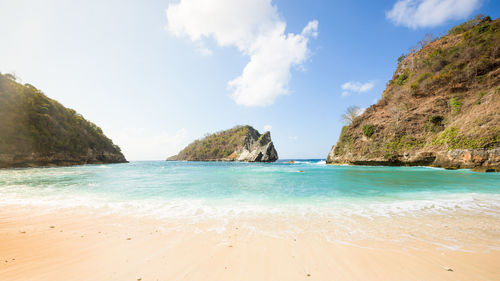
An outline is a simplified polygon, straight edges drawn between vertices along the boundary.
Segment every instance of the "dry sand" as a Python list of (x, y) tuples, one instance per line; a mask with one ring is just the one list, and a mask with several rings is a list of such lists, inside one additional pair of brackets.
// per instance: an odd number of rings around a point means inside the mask
[[(500, 280), (500, 249), (480, 249), (469, 252), (442, 249), (431, 243), (421, 242), (417, 239), (400, 244), (377, 239), (358, 240), (354, 245), (329, 239), (318, 230), (323, 222), (311, 222), (314, 231), (287, 232), (282, 235), (276, 235), (243, 226), (249, 226), (247, 221), (232, 219), (226, 223), (225, 229), (212, 228), (216, 223), (207, 221), (188, 224), (184, 220), (140, 218), (115, 215), (98, 215), (94, 212), (61, 210), (57, 212), (50, 212), (28, 207), (22, 209), (1, 207), (0, 212), (0, 281), (15, 280), (142, 280), (292, 280)], [(250, 221), (253, 225), (261, 223), (267, 230), (285, 228), (289, 226), (275, 221), (268, 223), (265, 217)], [(469, 237), (472, 245), (475, 238)]]

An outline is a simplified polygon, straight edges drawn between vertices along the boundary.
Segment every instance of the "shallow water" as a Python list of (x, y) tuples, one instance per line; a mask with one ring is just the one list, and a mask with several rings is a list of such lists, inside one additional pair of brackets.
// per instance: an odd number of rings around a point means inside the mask
[[(173, 230), (184, 228), (190, 231), (211, 231), (224, 232), (228, 226), (236, 224), (247, 231), (283, 237), (312, 232), (328, 240), (351, 244), (366, 239), (401, 243), (406, 246), (408, 241), (428, 244), (447, 249), (481, 251), (500, 248), (500, 173), (477, 173), (466, 170), (449, 170), (418, 167), (330, 166), (319, 160), (302, 160), (290, 165), (283, 160), (275, 163), (177, 162), (155, 161), (118, 164), (46, 168), (0, 170), (0, 207), (21, 210), (30, 216), (57, 211), (71, 216), (71, 212), (89, 212), (101, 215), (128, 215), (158, 219), (174, 222)], [(207, 226), (203, 229), (199, 228), (200, 223)]]
[(274, 163), (179, 162), (154, 161), (148, 162), (134, 162), (125, 164), (91, 165), (67, 167), (0, 170), (0, 204), (33, 204), (57, 207), (72, 206), (105, 207), (111, 210), (120, 210), (138, 214), (152, 214), (156, 216), (178, 217), (187, 216), (226, 216), (265, 213), (331, 213), (335, 215), (388, 216), (396, 214), (418, 215), (456, 210), (466, 210), (500, 217), (500, 173), (477, 173), (466, 170), (448, 170), (420, 167), (393, 167), (337, 166), (326, 165), (320, 160), (306, 160), (287, 165), (284, 160)]

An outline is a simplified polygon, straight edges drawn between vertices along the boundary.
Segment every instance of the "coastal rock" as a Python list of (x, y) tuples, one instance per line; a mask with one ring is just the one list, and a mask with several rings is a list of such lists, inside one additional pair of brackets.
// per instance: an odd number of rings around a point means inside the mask
[[(492, 21), (487, 17), (475, 19), (450, 30), (449, 34), (437, 40), (425, 43), (421, 49), (406, 55), (398, 65), (392, 80), (388, 82), (380, 100), (353, 119), (351, 124), (344, 126), (338, 140), (329, 153), (326, 160), (328, 164), (375, 165), (398, 166), (432, 166), (450, 169), (468, 168), (480, 171), (500, 171), (500, 19)], [(480, 42), (492, 42), (484, 45)]]
[(0, 168), (17, 167), (29, 167), (52, 166), (67, 166), (87, 164), (98, 164), (121, 163), (127, 162), (124, 156), (120, 153), (105, 151), (95, 151), (91, 150), (86, 154), (74, 155), (67, 153), (60, 153), (56, 152), (52, 153), (41, 153), (19, 154), (0, 154)]
[(111, 140), (105, 136), (99, 127), (85, 119), (73, 110), (65, 107), (56, 101), (49, 98), (39, 90), (29, 84), (21, 84), (17, 82), (14, 76), (7, 74), (0, 74), (0, 168), (18, 167), (63, 166), (84, 164), (120, 163), (127, 162), (119, 147), (113, 144)]
[(168, 158), (167, 160), (206, 161), (231, 161), (254, 162), (273, 162), (278, 159), (278, 155), (271, 138), (270, 131), (261, 134), (251, 126), (238, 126), (231, 129), (208, 135), (204, 138), (193, 142), (176, 155)]

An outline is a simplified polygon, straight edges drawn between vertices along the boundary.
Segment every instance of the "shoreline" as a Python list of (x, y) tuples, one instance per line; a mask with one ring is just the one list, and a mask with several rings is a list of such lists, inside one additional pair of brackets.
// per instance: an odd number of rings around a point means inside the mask
[[(453, 250), (430, 243), (421, 233), (414, 233), (417, 237), (404, 243), (405, 247), (391, 241), (389, 232), (381, 232), (378, 239), (371, 238), (349, 241), (336, 239), (335, 233), (339, 229), (327, 225), (327, 221), (304, 219), (273, 220), (269, 217), (259, 217), (252, 220), (236, 218), (226, 220), (224, 229), (214, 220), (191, 221), (184, 219), (157, 219), (115, 214), (100, 215), (98, 210), (89, 211), (83, 208), (48, 210), (43, 207), (18, 206), (0, 207), (0, 280), (11, 280), (329, 280), (333, 279), (342, 280), (493, 280), (500, 275), (500, 246), (498, 242), (498, 230), (491, 233), (490, 237), (496, 247), (473, 250)], [(486, 237), (470, 237), (472, 244), (482, 242)], [(477, 224), (479, 228), (485, 227), (464, 218), (463, 225)], [(279, 235), (265, 230), (286, 230)], [(293, 230), (295, 226), (307, 224), (303, 230)], [(454, 232), (457, 225), (450, 224), (450, 232)], [(425, 218), (415, 218), (425, 224)], [(414, 221), (408, 220), (407, 225), (414, 225)], [(389, 226), (390, 219), (383, 223)]]
[(345, 166), (358, 167), (356, 166), (365, 167), (417, 167), (432, 168), (436, 168), (453, 171), (454, 170), (468, 170), (473, 172), (484, 173), (500, 173), (500, 168), (495, 166), (496, 167), (485, 167), (481, 166), (475, 167), (451, 167), (431, 165), (407, 164), (395, 164), (391, 162), (379, 162), (383, 164), (371, 164), (373, 165), (365, 164), (339, 163), (328, 163), (328, 162), (324, 165), (339, 166)]

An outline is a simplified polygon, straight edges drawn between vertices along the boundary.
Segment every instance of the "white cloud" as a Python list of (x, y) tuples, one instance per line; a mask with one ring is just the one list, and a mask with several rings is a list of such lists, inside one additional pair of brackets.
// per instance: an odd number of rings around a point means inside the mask
[(481, 0), (398, 0), (390, 11), (386, 12), (386, 18), (388, 19), (396, 25), (403, 25), (414, 29), (420, 27), (431, 27), (439, 25), (449, 20), (459, 20), (469, 17), (473, 11), (479, 7)]
[(213, 54), (213, 51), (206, 47), (204, 44), (200, 43), (197, 47), (196, 49), (198, 53), (202, 56), (209, 56)]
[(193, 41), (197, 42), (210, 37), (214, 38), (219, 46), (234, 46), (243, 54), (249, 56), (250, 61), (244, 68), (241, 75), (228, 82), (228, 87), (232, 92), (232, 96), (237, 104), (248, 106), (267, 106), (272, 104), (277, 97), (288, 93), (288, 85), (291, 75), (290, 70), (292, 66), (301, 66), (309, 55), (308, 44), (309, 38), (315, 38), (318, 33), (318, 22), (314, 20), (308, 23), (300, 34), (289, 33), (285, 35), (286, 23), (279, 18), (276, 6), (272, 5), (271, 0), (182, 0), (178, 3), (170, 4), (166, 10), (168, 31), (177, 36), (187, 36)]
[(117, 132), (109, 134), (115, 144), (119, 145), (127, 160), (164, 160), (169, 156), (175, 155), (177, 153), (187, 144), (187, 129), (181, 129), (173, 133), (163, 132), (156, 134), (151, 134), (150, 132), (143, 129), (133, 128), (126, 128)]
[(374, 82), (372, 81), (365, 83), (351, 81), (343, 84), (341, 87), (344, 90), (361, 93), (371, 90), (374, 86)]
[(271, 131), (272, 127), (271, 125), (266, 125), (262, 128), (264, 128), (264, 131)]
[(355, 81), (351, 81), (344, 83), (341, 87), (343, 91), (341, 95), (344, 97), (348, 96), (352, 94), (352, 92), (361, 93), (362, 93), (366, 92), (370, 90), (374, 87), (375, 83), (374, 81), (371, 81), (364, 83), (359, 82)]

